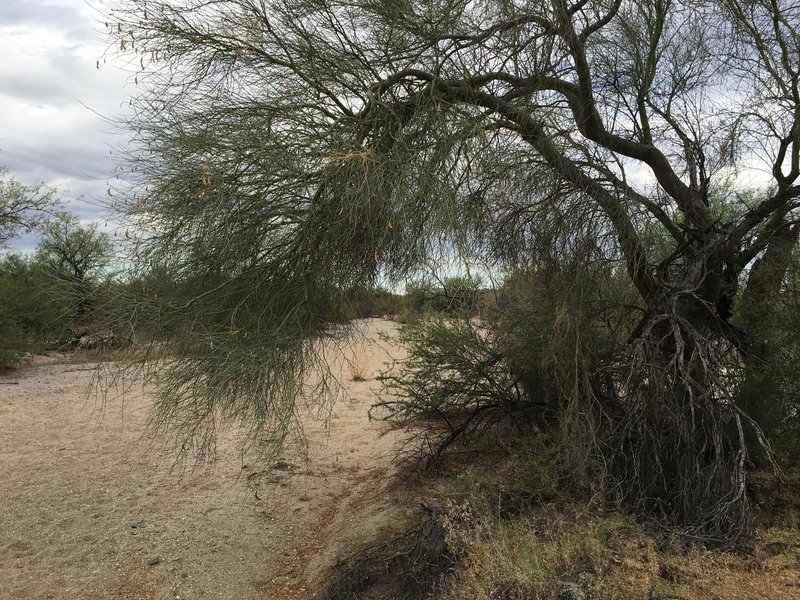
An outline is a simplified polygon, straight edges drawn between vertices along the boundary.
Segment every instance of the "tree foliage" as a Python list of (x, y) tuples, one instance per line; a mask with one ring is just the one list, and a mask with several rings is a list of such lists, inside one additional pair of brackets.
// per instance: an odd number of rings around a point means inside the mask
[(54, 209), (58, 201), (54, 191), (42, 185), (31, 187), (23, 184), (13, 177), (9, 176), (7, 171), (4, 167), (0, 167), (0, 249), (12, 238), (22, 233), (27, 232), (39, 225), (48, 212)]
[(41, 237), (37, 249), (37, 260), (60, 276), (76, 282), (85, 282), (100, 275), (101, 271), (107, 267), (112, 256), (112, 245), (108, 236), (97, 230), (97, 224), (82, 225), (76, 216), (66, 213), (59, 213), (53, 218), (48, 220), (43, 224)]
[(99, 280), (113, 255), (111, 241), (107, 235), (97, 230), (97, 224), (82, 225), (76, 216), (66, 213), (60, 213), (43, 223), (41, 237), (36, 250), (36, 260), (53, 278), (53, 283), (61, 289), (61, 295), (70, 300), (64, 307), (64, 316), (77, 319), (86, 319), (93, 306), (95, 293)]
[(61, 214), (54, 220), (45, 221), (40, 225), (42, 236), (34, 256), (6, 255), (0, 261), (0, 296), (3, 300), (0, 306), (0, 365), (11, 366), (21, 361), (27, 352), (39, 352), (49, 349), (79, 346), (81, 338), (97, 334), (103, 323), (112, 322), (111, 314), (118, 315), (128, 310), (119, 303), (119, 290), (112, 290), (111, 282), (101, 282), (102, 268), (110, 260), (111, 245), (107, 235), (97, 232), (94, 226), (83, 227), (71, 215)]
[[(182, 341), (164, 348), (177, 357), (160, 377), (163, 420), (186, 422), (193, 433), (211, 424), (216, 410), (280, 429), (302, 390), (301, 378), (343, 316), (344, 290), (407, 278), (429, 261), (453, 255), (507, 269), (572, 262), (579, 266), (606, 263), (634, 292), (630, 336), (602, 361), (572, 361), (585, 366), (581, 382), (599, 367), (617, 373), (603, 393), (591, 384), (577, 387), (582, 405), (598, 412), (605, 488), (620, 499), (682, 523), (699, 535), (723, 536), (747, 520), (743, 480), (748, 452), (765, 443), (752, 415), (777, 410), (770, 397), (741, 396), (748, 370), (773, 360), (768, 343), (756, 350), (752, 330), (731, 320), (740, 301), (758, 311), (781, 286), (800, 227), (795, 218), (800, 192), (800, 11), (790, 2), (759, 0), (540, 1), (386, 0), (129, 0), (107, 6), (110, 40), (140, 73), (130, 121), (135, 147), (128, 176), (134, 188), (124, 209), (139, 237), (134, 251), (141, 264), (165, 264), (180, 281), (193, 281), (193, 298), (160, 311), (180, 329)], [(764, 173), (759, 190), (743, 190), (736, 175), (755, 166)], [(759, 322), (760, 333), (777, 337), (779, 327)]]
[(47, 278), (40, 268), (31, 260), (11, 253), (0, 260), (0, 296), (3, 300), (0, 304), (0, 369), (13, 366), (22, 360), (26, 352), (44, 349), (46, 337), (53, 332), (53, 323), (57, 321), (57, 300), (51, 302), (45, 291), (47, 287)]

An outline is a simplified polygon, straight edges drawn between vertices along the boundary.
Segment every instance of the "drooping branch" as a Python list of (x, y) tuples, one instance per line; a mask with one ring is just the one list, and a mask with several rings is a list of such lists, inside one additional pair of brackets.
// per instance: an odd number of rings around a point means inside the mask
[(444, 99), (451, 102), (462, 102), (474, 104), (490, 110), (515, 124), (522, 138), (534, 148), (556, 173), (572, 184), (575, 189), (585, 193), (599, 204), (613, 225), (624, 256), (629, 274), (639, 293), (646, 299), (653, 294), (655, 287), (643, 245), (621, 202), (597, 182), (588, 176), (560, 151), (547, 134), (542, 124), (525, 111), (492, 94), (457, 83), (440, 81), (436, 82), (435, 90)]

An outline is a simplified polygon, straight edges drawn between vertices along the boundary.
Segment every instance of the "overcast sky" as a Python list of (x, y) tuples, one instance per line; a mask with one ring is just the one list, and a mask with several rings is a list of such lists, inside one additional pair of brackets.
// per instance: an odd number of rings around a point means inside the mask
[[(104, 118), (112, 118), (124, 111), (131, 93), (128, 74), (114, 65), (111, 57), (104, 64), (105, 45), (97, 12), (83, 0), (0, 0), (0, 163), (22, 182), (29, 185), (44, 182), (62, 191), (65, 209), (77, 214), (83, 221), (105, 220), (106, 189), (114, 174), (115, 156), (125, 141)], [(28, 237), (10, 242), (13, 248), (29, 250), (36, 241)]]

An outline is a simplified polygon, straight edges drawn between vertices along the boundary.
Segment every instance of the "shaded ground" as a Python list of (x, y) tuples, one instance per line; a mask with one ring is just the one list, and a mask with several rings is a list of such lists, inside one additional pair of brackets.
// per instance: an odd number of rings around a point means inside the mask
[(391, 322), (367, 321), (366, 336), (347, 352), (367, 381), (352, 381), (352, 367), (343, 363), (338, 368), (348, 396), (336, 403), (328, 432), (319, 421), (308, 420), (309, 461), (290, 456), (268, 470), (240, 451), (243, 432), (228, 430), (220, 436), (216, 462), (189, 469), (175, 468), (175, 454), (158, 441), (142, 438), (151, 398), (139, 388), (103, 407), (85, 395), (93, 374), (89, 364), (44, 364), (0, 375), (0, 592), (1, 598), (234, 598), (239, 599), (312, 597), (327, 566), (361, 542), (402, 530), (415, 506), (400, 490), (385, 493), (393, 468), (391, 460), (400, 432), (389, 432), (385, 425), (369, 422), (366, 414), (378, 385), (374, 379), (391, 350), (378, 340), (377, 331), (392, 329)]

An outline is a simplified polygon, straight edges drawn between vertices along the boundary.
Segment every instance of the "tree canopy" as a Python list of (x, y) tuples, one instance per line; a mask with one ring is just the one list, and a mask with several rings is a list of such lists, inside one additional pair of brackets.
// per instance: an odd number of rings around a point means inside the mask
[(76, 216), (66, 213), (59, 213), (53, 218), (43, 223), (41, 239), (37, 247), (37, 258), (44, 266), (48, 267), (55, 273), (72, 281), (82, 283), (98, 275), (101, 270), (107, 267), (112, 253), (112, 245), (107, 235), (97, 231), (97, 224), (83, 226)]
[[(770, 362), (777, 333), (764, 306), (780, 289), (800, 228), (796, 219), (800, 186), (800, 8), (779, 0), (516, 1), (512, 0), (128, 0), (107, 6), (109, 39), (137, 74), (130, 127), (135, 145), (127, 176), (133, 187), (124, 206), (140, 265), (161, 265), (196, 291), (190, 299), (152, 313), (181, 330), (181, 341), (162, 348), (177, 357), (162, 375), (161, 415), (198, 433), (220, 413), (245, 418), (284, 439), (305, 374), (342, 318), (344, 290), (382, 280), (401, 282), (433, 257), (456, 254), (466, 262), (480, 258), (499, 271), (572, 259), (585, 264), (604, 262), (632, 288), (634, 321), (613, 366), (624, 371), (604, 396), (588, 378), (585, 391), (610, 422), (603, 452), (610, 487), (635, 503), (651, 502), (694, 527), (720, 531), (741, 522), (748, 511), (741, 484), (747, 454), (766, 447), (757, 416), (775, 409), (768, 398), (747, 392), (750, 374)], [(734, 319), (740, 306), (764, 316), (749, 323)], [(744, 365), (753, 367), (735, 381), (726, 375)]]
[(47, 212), (54, 209), (58, 201), (54, 190), (41, 186), (27, 186), (21, 183), (15, 178), (9, 176), (7, 171), (4, 167), (0, 167), (0, 247), (4, 247), (8, 240), (22, 233), (29, 231), (41, 223)]

